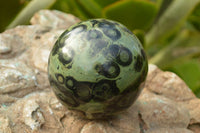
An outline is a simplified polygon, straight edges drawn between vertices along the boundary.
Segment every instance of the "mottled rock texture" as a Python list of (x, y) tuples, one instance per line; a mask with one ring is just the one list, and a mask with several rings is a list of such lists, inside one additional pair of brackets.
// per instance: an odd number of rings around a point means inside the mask
[(200, 99), (196, 98), (195, 96), (181, 79), (173, 73), (169, 72), (163, 72), (154, 65), (149, 65), (149, 71), (145, 87), (136, 102), (128, 109), (122, 113), (107, 120), (88, 120), (81, 118), (78, 112), (68, 110), (64, 106), (59, 103), (51, 89), (47, 77), (47, 65), (49, 53), (55, 41), (62, 32), (71, 25), (81, 20), (69, 14), (65, 14), (58, 11), (43, 10), (35, 14), (35, 15), (31, 20), (32, 25), (26, 26), (19, 26), (13, 29), (8, 30), (0, 34), (0, 133), (85, 133), (200, 133)]

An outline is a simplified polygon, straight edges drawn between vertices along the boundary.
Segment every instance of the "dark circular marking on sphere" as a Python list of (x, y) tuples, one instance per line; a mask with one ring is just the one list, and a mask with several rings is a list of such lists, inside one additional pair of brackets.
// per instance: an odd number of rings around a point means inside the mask
[(79, 105), (74, 99), (72, 96), (73, 95), (71, 95), (67, 93), (66, 92), (63, 96), (61, 93), (55, 92), (56, 97), (69, 106), (73, 107), (77, 107)]
[(64, 82), (64, 78), (62, 74), (55, 74), (55, 76), (57, 80), (60, 84), (63, 84)]
[(143, 70), (140, 80), (141, 82), (145, 81), (148, 70), (148, 66), (147, 64)]
[(70, 35), (69, 34), (65, 34), (65, 35), (62, 36), (61, 34), (61, 37), (59, 39), (59, 43), (58, 44), (59, 48), (61, 48), (65, 46), (65, 40), (67, 40), (68, 39)]
[(95, 101), (103, 101), (112, 97), (113, 96), (117, 95), (119, 93), (119, 89), (116, 86), (116, 85), (115, 81), (106, 80), (102, 80), (97, 83), (95, 83), (92, 89), (93, 99)]
[(58, 44), (59, 42), (58, 39), (53, 47), (52, 52), (52, 56), (55, 56), (59, 50), (59, 45)]
[(117, 103), (120, 108), (125, 109), (131, 106), (133, 103), (137, 98), (139, 93), (139, 89), (138, 88), (134, 90), (126, 93), (123, 93), (123, 98), (119, 99), (119, 101)]
[(96, 56), (103, 48), (107, 47), (108, 43), (106, 40), (100, 39), (98, 39), (91, 42), (91, 50), (90, 48), (91, 51), (90, 52), (91, 56)]
[(103, 36), (101, 32), (97, 30), (90, 30), (89, 32), (88, 30), (87, 37), (88, 40), (95, 39), (99, 39), (103, 37), (101, 36)]
[(120, 51), (116, 59), (119, 64), (123, 66), (127, 66), (131, 64), (132, 60), (132, 54), (130, 50), (128, 48), (121, 46), (120, 49)]
[(98, 27), (103, 28), (114, 28), (115, 26), (115, 24), (111, 22), (106, 20), (102, 20), (102, 21), (98, 23)]
[(72, 64), (74, 63), (70, 64), (67, 66), (66, 67), (67, 69), (71, 69), (72, 68)]
[(76, 98), (77, 98), (82, 101), (87, 102), (89, 102), (91, 100), (92, 96), (90, 93), (90, 84), (86, 82), (76, 82), (75, 88), (74, 91)]
[(68, 75), (65, 79), (65, 86), (70, 89), (73, 90), (74, 90), (75, 86), (76, 82), (77, 83), (75, 79), (73, 77), (69, 76)]
[(98, 23), (100, 22), (96, 20), (92, 20), (89, 22), (91, 22), (93, 27)]
[(76, 33), (80, 33), (86, 30), (87, 30), (87, 26), (83, 24), (80, 24), (76, 26), (72, 28), (73, 29), (69, 32)]
[(58, 58), (63, 65), (69, 64), (72, 60), (75, 54), (74, 50), (70, 48), (69, 49), (68, 47), (66, 52), (60, 52)]
[(103, 30), (104, 34), (110, 38), (114, 41), (119, 39), (121, 36), (120, 30), (119, 32), (116, 28), (103, 28)]
[(136, 61), (134, 65), (134, 69), (138, 72), (140, 72), (142, 68), (143, 64), (143, 59), (141, 55), (139, 55), (136, 57)]
[(69, 38), (70, 35), (69, 30), (65, 30), (58, 39), (56, 43), (56, 44), (58, 48), (62, 48), (65, 44), (65, 40)]
[(118, 45), (114, 44), (112, 45), (110, 45), (109, 48), (109, 55), (110, 53), (112, 57), (116, 58), (118, 56), (120, 49), (120, 47)]
[(67, 94), (69, 93), (72, 94), (68, 91), (70, 90), (66, 90), (68, 89), (64, 86), (60, 84), (56, 81), (55, 80), (51, 80), (52, 84), (51, 84), (54, 88), (55, 90), (60, 92), (64, 94)]
[(97, 64), (95, 67), (95, 69), (99, 74), (104, 76), (108, 78), (116, 78), (120, 73), (120, 67), (114, 62), (107, 62), (105, 63), (101, 65), (102, 64)]
[(68, 35), (69, 34), (69, 30), (68, 29), (66, 30), (61, 34), (59, 38), (63, 38), (63, 37)]
[(53, 88), (55, 94), (57, 98), (61, 100), (63, 102), (70, 106), (75, 107), (79, 105), (74, 98), (72, 93), (68, 90), (67, 89), (67, 88), (61, 85), (56, 81), (53, 79), (51, 75), (49, 75), (49, 78), (50, 84)]
[(146, 55), (144, 50), (142, 49), (141, 48), (141, 53), (144, 60), (146, 60)]

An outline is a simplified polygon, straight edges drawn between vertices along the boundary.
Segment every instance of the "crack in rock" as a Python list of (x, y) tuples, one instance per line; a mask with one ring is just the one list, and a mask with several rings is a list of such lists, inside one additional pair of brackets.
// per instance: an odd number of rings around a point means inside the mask
[(189, 124), (187, 128), (188, 129), (194, 132), (195, 133), (199, 133), (200, 131), (200, 123), (192, 123), (194, 124)]
[(142, 117), (142, 115), (143, 114), (139, 113), (138, 114), (139, 121), (140, 133), (145, 133), (146, 132), (148, 128), (146, 123), (145, 122)]

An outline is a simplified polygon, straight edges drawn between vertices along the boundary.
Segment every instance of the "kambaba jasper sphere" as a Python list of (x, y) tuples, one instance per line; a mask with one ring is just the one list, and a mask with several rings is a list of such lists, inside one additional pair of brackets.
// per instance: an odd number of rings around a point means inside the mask
[(107, 117), (117, 113), (131, 106), (138, 96), (142, 89), (148, 70), (148, 64), (146, 56), (142, 46), (137, 38), (133, 33), (120, 23), (114, 21), (103, 19), (91, 19), (93, 20), (84, 21), (72, 26), (61, 35), (56, 42), (49, 56), (48, 69), (48, 74), (49, 80), (55, 94), (62, 104), (63, 104), (69, 108), (83, 112), (88, 119)]

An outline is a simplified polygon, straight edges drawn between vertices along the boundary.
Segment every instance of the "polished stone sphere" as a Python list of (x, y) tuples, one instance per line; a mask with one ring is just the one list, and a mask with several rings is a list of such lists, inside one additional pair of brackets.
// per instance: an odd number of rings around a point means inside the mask
[(148, 62), (143, 48), (140, 42), (133, 33), (120, 23), (114, 21), (103, 19), (91, 19), (93, 20), (84, 21), (72, 26), (63, 33), (58, 39), (53, 47), (49, 57), (48, 68), (48, 74), (50, 83), (58, 99), (66, 106), (70, 109), (81, 111), (89, 118), (103, 118), (117, 113), (131, 106), (140, 93), (148, 71)]

